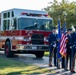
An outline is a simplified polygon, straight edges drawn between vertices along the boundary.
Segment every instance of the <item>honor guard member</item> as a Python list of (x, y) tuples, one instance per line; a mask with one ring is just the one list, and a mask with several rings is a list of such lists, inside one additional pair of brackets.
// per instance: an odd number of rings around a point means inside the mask
[[(62, 56), (60, 53), (58, 58), (61, 57), (62, 57), (62, 58), (61, 63), (61, 67), (64, 68), (65, 68), (65, 57), (63, 57)], [(60, 65), (58, 61), (57, 64), (57, 68), (60, 68)], [(64, 34), (63, 28), (61, 28), (61, 37), (63, 32)], [(61, 42), (59, 39), (58, 42)], [(60, 61), (60, 60), (59, 59), (59, 61)]]
[(69, 28), (67, 31), (68, 42), (67, 43), (67, 55), (66, 60), (67, 58), (66, 65), (68, 68), (68, 60), (70, 60), (69, 67), (70, 71), (71, 69), (71, 61), (72, 63), (71, 57), (72, 45), (72, 35), (71, 37), (72, 32), (72, 28)]
[(51, 68), (52, 64), (52, 56), (54, 53), (54, 66), (56, 66), (56, 55), (57, 51), (56, 46), (56, 42), (57, 36), (56, 31), (56, 27), (53, 27), (52, 29), (52, 33), (50, 34), (48, 38), (49, 44), (49, 65)]
[(75, 69), (74, 71), (75, 65), (75, 60), (76, 48), (76, 26), (73, 28), (75, 28), (75, 32), (72, 33), (72, 63), (71, 72), (75, 73)]

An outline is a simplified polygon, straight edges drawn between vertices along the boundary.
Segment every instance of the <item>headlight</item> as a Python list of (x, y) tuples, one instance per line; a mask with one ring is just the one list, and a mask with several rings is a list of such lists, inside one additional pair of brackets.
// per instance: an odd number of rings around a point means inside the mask
[(16, 46), (16, 50), (17, 49), (21, 50), (24, 49), (24, 46)]

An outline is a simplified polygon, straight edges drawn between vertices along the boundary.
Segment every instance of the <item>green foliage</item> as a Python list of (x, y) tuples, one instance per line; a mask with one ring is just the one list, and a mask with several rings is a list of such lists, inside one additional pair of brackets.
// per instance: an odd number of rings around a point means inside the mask
[(43, 9), (47, 11), (51, 18), (52, 17), (54, 21), (55, 26), (56, 24), (57, 26), (58, 17), (60, 17), (61, 23), (62, 26), (64, 22), (64, 16), (63, 12), (66, 11), (67, 14), (66, 17), (67, 28), (71, 27), (72, 25), (76, 25), (76, 17), (75, 19), (76, 13), (76, 2), (71, 2), (71, 3), (67, 0), (63, 0), (60, 2), (57, 1), (59, 0), (54, 0), (53, 4), (52, 2), (48, 3), (51, 5), (49, 6), (48, 6), (45, 8)]

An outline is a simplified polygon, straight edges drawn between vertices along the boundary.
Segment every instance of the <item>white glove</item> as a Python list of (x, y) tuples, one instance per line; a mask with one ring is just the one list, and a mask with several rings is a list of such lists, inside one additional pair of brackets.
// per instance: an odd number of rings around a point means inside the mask
[(72, 49), (72, 46), (70, 46), (70, 49)]
[(55, 48), (56, 47), (56, 43), (52, 46)]

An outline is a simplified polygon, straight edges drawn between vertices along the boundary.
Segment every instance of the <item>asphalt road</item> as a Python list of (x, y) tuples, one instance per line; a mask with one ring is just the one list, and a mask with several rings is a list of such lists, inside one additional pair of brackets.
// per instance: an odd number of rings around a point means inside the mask
[[(53, 75), (76, 75), (76, 73), (72, 74), (70, 71), (66, 71), (63, 69), (58, 69), (55, 67), (48, 67), (49, 59), (49, 57), (45, 57), (45, 56), (42, 58), (36, 58), (35, 55), (31, 54), (17, 54), (12, 58), (10, 58), (10, 59), (23, 62), (30, 64), (36, 65), (42, 67), (46, 68), (50, 70), (55, 70), (55, 74)], [(0, 53), (0, 56), (7, 58), (4, 56), (4, 52), (2, 50)], [(52, 75), (50, 74), (41, 74), (44, 75)], [(76, 62), (75, 64), (75, 72), (76, 70)]]

